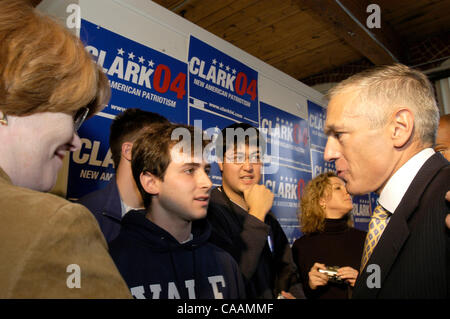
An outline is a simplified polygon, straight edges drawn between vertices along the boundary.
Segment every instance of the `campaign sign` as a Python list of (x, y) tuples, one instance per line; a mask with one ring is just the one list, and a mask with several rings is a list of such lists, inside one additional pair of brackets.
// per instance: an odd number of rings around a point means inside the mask
[(111, 88), (111, 98), (109, 103), (102, 112), (85, 122), (78, 132), (82, 142), (81, 149), (70, 156), (67, 192), (67, 198), (75, 199), (105, 186), (114, 175), (114, 169), (109, 148), (109, 131), (111, 123), (115, 116), (129, 108), (137, 108), (158, 113), (164, 116), (173, 122), (182, 123), (187, 123), (187, 90), (186, 81), (187, 65), (173, 58), (86, 21), (82, 20), (80, 38), (99, 66), (101, 66), (108, 77)]
[(311, 161), (309, 147), (309, 143), (308, 122), (301, 118), (290, 113), (281, 110), (260, 101), (260, 108), (261, 120), (260, 129), (262, 133), (266, 134), (268, 146), (268, 153), (273, 159), (282, 163), (310, 171), (311, 167)]
[(310, 145), (311, 149), (315, 149), (319, 150), (324, 151), (327, 140), (327, 138), (324, 132), (324, 127), (326, 116), (326, 110), (322, 107), (308, 100), (308, 116), (310, 139)]
[(353, 208), (352, 212), (354, 223), (354, 227), (363, 231), (367, 231), (371, 213), (370, 206), (370, 198), (369, 194), (363, 195), (353, 196)]
[(299, 211), (299, 207), (300, 199), (306, 184), (311, 178), (311, 174), (310, 172), (286, 165), (280, 163), (278, 171), (276, 174), (264, 174), (264, 184), (274, 195), (274, 202), (271, 210), (276, 216), (288, 239), (291, 246), (295, 240), (301, 236), (298, 219), (297, 215)]
[[(189, 124), (201, 128), (214, 143), (217, 135), (223, 128), (235, 123), (236, 122), (224, 117), (214, 113), (210, 112), (206, 112), (190, 106), (189, 111)], [(218, 186), (222, 185), (222, 176), (219, 168), (217, 164), (215, 156), (216, 154), (214, 144), (214, 148), (209, 153), (209, 146), (206, 152), (211, 156), (208, 161), (211, 163), (211, 168), (209, 176), (214, 186)]]
[(191, 35), (189, 46), (189, 104), (199, 108), (204, 108), (226, 116), (240, 122), (246, 121), (258, 125), (258, 73), (242, 63), (200, 40)]
[(328, 162), (324, 160), (324, 153), (321, 151), (313, 149), (310, 150), (311, 156), (312, 174), (312, 178), (315, 178), (316, 176), (326, 172), (331, 171), (336, 173), (335, 163), (333, 162)]
[(135, 107), (148, 111), (156, 112), (177, 123), (187, 123), (187, 88), (186, 84), (187, 64), (148, 47), (86, 21), (82, 20), (80, 35), (81, 40), (85, 43), (86, 50), (91, 53), (98, 65), (102, 67), (109, 79), (112, 92), (110, 104), (102, 111), (106, 113), (116, 115), (128, 108)]
[(82, 196), (105, 186), (113, 177), (115, 173), (114, 166), (109, 146), (109, 128), (111, 124), (111, 119), (106, 117), (96, 116), (86, 121), (81, 127), (78, 132), (81, 139), (81, 145), (80, 149), (74, 152), (70, 153), (68, 178), (67, 193), (67, 198), (71, 200), (80, 198)]

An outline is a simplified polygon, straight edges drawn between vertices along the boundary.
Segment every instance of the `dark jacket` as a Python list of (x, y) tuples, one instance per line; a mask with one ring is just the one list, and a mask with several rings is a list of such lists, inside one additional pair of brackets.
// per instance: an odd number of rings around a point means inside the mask
[(366, 266), (358, 278), (353, 291), (353, 298), (435, 299), (440, 298), (444, 299), (450, 297), (450, 234), (445, 225), (445, 217), (450, 211), (450, 205), (445, 199), (445, 194), (450, 188), (450, 164), (438, 153), (427, 160), (415, 177), (391, 218), (371, 256)]
[(121, 201), (115, 177), (107, 184), (106, 187), (88, 194), (80, 198), (77, 202), (88, 208), (97, 220), (101, 230), (104, 235), (107, 242), (111, 242), (119, 233), (121, 226), (122, 212)]
[(248, 213), (240, 207), (232, 202), (220, 188), (212, 189), (207, 218), (213, 229), (210, 241), (230, 253), (236, 260), (245, 279), (247, 297), (251, 299), (260, 298), (270, 299), (276, 298), (281, 291), (288, 291), (298, 298), (304, 298), (303, 290), (299, 281), (299, 277), (292, 256), (291, 249), (285, 234), (275, 216), (270, 211), (266, 216), (264, 223)]
[(236, 263), (230, 255), (223, 250), (209, 243), (208, 239), (211, 233), (210, 226), (205, 219), (192, 222), (192, 231), (193, 239), (187, 243), (181, 244), (170, 234), (150, 221), (145, 216), (145, 211), (140, 211), (131, 211), (125, 215), (122, 221), (122, 228), (118, 237), (110, 243), (110, 253), (118, 268), (135, 298), (162, 299), (234, 299), (245, 297), (245, 291), (241, 274)]

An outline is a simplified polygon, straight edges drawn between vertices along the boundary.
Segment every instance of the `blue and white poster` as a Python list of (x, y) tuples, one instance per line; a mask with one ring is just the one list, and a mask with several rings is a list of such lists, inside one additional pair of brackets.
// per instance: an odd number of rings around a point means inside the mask
[(310, 152), (311, 154), (312, 178), (314, 178), (318, 175), (331, 171), (336, 173), (335, 163), (333, 162), (328, 162), (324, 160), (324, 153), (321, 151), (313, 149), (311, 149)]
[(308, 100), (308, 117), (310, 137), (310, 145), (311, 149), (321, 150), (323, 152), (326, 146), (327, 138), (324, 132), (324, 125), (326, 117), (326, 110), (322, 107)]
[(283, 111), (268, 104), (260, 102), (261, 132), (267, 135), (268, 149), (268, 153), (273, 160), (302, 169), (311, 171), (311, 161), (309, 147), (309, 143), (308, 122), (301, 118), (290, 113)]
[(274, 193), (274, 201), (271, 211), (275, 214), (291, 245), (301, 235), (298, 218), (300, 199), (306, 184), (311, 178), (311, 173), (307, 171), (280, 163), (278, 171), (276, 174), (264, 174), (264, 185)]
[(127, 38), (82, 19), (80, 37), (85, 45), (87, 51), (91, 53), (97, 64), (102, 67), (108, 77), (111, 88), (111, 100), (101, 113), (84, 123), (79, 131), (79, 135), (82, 140), (82, 147), (79, 152), (73, 153), (69, 161), (69, 176), (67, 188), (67, 198), (75, 199), (95, 190), (104, 187), (114, 174), (114, 170), (109, 149), (109, 130), (111, 123), (115, 116), (129, 108), (136, 108), (161, 114), (173, 122), (180, 123), (187, 123), (187, 64)]
[(352, 212), (354, 224), (355, 228), (366, 231), (368, 228), (368, 224), (370, 220), (371, 211), (370, 208), (370, 194), (365, 195), (353, 196), (353, 208)]
[(190, 37), (188, 60), (189, 70), (189, 105), (198, 108), (202, 108), (223, 115), (239, 122), (248, 122), (256, 126), (258, 125), (258, 73), (244, 64), (202, 41), (193, 36)]
[(187, 123), (187, 64), (146, 46), (84, 20), (82, 21), (80, 37), (86, 46), (86, 50), (92, 54), (98, 65), (102, 67), (109, 79), (112, 92), (110, 104), (102, 112), (115, 115), (129, 108), (134, 107), (161, 114), (173, 122), (180, 123)]

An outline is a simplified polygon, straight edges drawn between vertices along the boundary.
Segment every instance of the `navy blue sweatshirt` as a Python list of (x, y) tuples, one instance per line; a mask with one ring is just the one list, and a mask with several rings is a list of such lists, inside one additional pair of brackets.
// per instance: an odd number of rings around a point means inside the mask
[(241, 273), (234, 259), (225, 251), (208, 242), (211, 231), (209, 223), (205, 219), (192, 222), (192, 231), (193, 239), (186, 243), (181, 244), (170, 234), (146, 218), (145, 211), (131, 211), (124, 216), (120, 233), (118, 237), (110, 243), (110, 253), (118, 268), (135, 298), (160, 299), (233, 299), (245, 297), (245, 290)]

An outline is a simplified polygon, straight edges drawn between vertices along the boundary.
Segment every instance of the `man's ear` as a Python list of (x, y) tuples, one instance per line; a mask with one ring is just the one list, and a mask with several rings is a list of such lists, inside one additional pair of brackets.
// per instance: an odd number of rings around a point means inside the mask
[(140, 175), (140, 182), (144, 190), (148, 193), (152, 195), (156, 195), (159, 194), (160, 188), (160, 179), (152, 174), (148, 172), (142, 172)]
[(130, 162), (131, 162), (132, 156), (132, 151), (133, 143), (129, 142), (125, 142), (122, 144), (121, 151), (121, 156), (123, 157)]
[(413, 134), (414, 126), (414, 115), (410, 109), (406, 108), (400, 108), (395, 111), (391, 124), (391, 137), (393, 141), (393, 145), (397, 148), (400, 148), (406, 145), (411, 139)]

